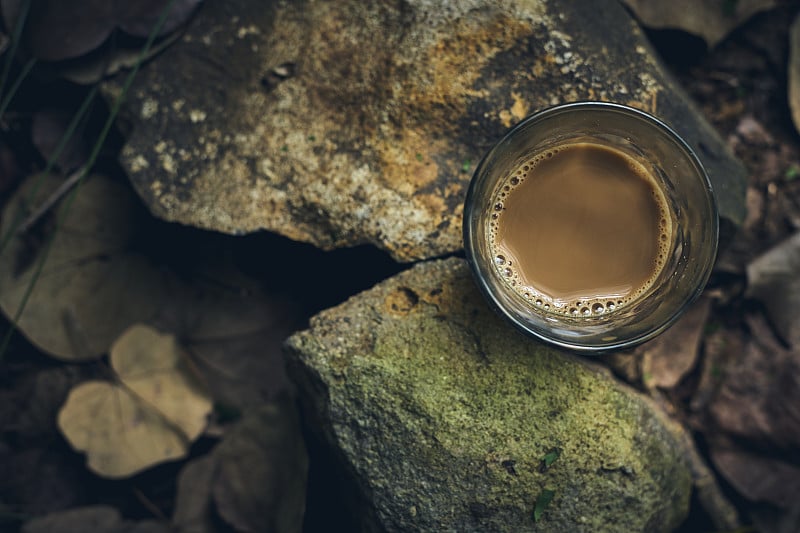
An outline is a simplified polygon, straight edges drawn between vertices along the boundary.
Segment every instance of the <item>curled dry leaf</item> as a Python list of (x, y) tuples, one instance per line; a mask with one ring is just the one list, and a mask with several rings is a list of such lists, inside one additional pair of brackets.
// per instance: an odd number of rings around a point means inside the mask
[(796, 233), (754, 260), (747, 268), (748, 287), (746, 295), (762, 302), (767, 310), (771, 321), (785, 341), (800, 349), (800, 275), (800, 233)]
[(622, 0), (645, 26), (658, 29), (678, 29), (702, 37), (710, 47), (716, 45), (729, 33), (758, 12), (769, 10), (777, 5), (776, 0), (675, 0), (671, 1), (657, 0)]
[(793, 23), (790, 30), (788, 77), (788, 98), (793, 121), (796, 129), (800, 130), (800, 14), (798, 14)]
[[(165, 302), (167, 282), (164, 273), (157, 269), (143, 256), (129, 249), (135, 234), (137, 206), (130, 190), (123, 184), (99, 175), (87, 178), (71, 205), (62, 202), (36, 232), (14, 237), (0, 253), (0, 307), (7, 317), (15, 316), (31, 283), (35, 283), (19, 323), (21, 332), (40, 349), (60, 359), (76, 361), (96, 358), (107, 352), (112, 342), (131, 324), (152, 319)], [(23, 183), (6, 206), (0, 219), (0, 236), (14, 230), (14, 221), (43, 202), (62, 182), (56, 176), (31, 176)], [(40, 276), (34, 280), (37, 265), (46, 249), (45, 242), (52, 237), (52, 242)], [(59, 219), (63, 220), (57, 231), (52, 222)]]
[(202, 432), (212, 408), (211, 399), (198, 385), (186, 366), (186, 357), (173, 336), (161, 333), (147, 326), (135, 325), (126, 331), (114, 344), (111, 351), (111, 365), (117, 374), (120, 384), (92, 380), (73, 389), (58, 416), (58, 426), (71, 445), (77, 450), (86, 452), (90, 469), (103, 476), (114, 478), (126, 477), (156, 464), (184, 457), (188, 452), (188, 447)]
[(266, 531), (279, 533), (301, 531), (304, 512), (308, 461), (294, 402), (282, 398), (252, 410), (230, 429), (211, 455), (189, 463), (181, 473), (173, 524), (179, 531), (206, 533), (212, 520), (211, 501), (219, 516), (237, 531), (246, 532)]
[(22, 533), (70, 533), (81, 532), (104, 533), (169, 533), (170, 529), (165, 525), (153, 520), (147, 520), (136, 522), (124, 520), (117, 509), (103, 505), (97, 505), (72, 509), (54, 513), (28, 521), (22, 528)]

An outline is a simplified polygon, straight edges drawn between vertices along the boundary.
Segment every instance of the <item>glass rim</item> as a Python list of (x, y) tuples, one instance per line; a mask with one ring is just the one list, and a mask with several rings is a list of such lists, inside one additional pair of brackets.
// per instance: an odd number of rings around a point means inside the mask
[[(719, 236), (719, 220), (717, 203), (711, 182), (703, 165), (696, 153), (677, 132), (662, 120), (643, 110), (622, 104), (596, 101), (578, 101), (547, 107), (528, 116), (512, 127), (488, 150), (476, 167), (470, 182), (465, 199), (462, 231), (466, 257), (480, 290), (495, 311), (524, 333), (555, 346), (587, 354), (599, 354), (633, 347), (658, 336), (675, 323), (682, 314), (702, 293), (710, 276), (715, 261)], [(708, 260), (694, 288), (656, 326), (633, 335), (603, 342), (583, 342), (578, 338), (566, 337), (524, 321), (509, 309), (496, 293), (497, 289), (490, 284), (489, 278), (492, 274), (490, 258), (481, 257), (476, 240), (476, 222), (479, 218), (473, 215), (473, 211), (482, 209), (475, 198), (481, 177), (486, 174), (486, 166), (493, 163), (499, 151), (521, 132), (540, 122), (563, 113), (583, 112), (594, 111), (622, 114), (644, 122), (659, 131), (682, 151), (700, 179), (708, 203), (710, 230), (710, 251)], [(531, 313), (544, 318), (556, 314), (536, 312), (530, 305)], [(514, 290), (506, 287), (502, 289), (507, 293)]]

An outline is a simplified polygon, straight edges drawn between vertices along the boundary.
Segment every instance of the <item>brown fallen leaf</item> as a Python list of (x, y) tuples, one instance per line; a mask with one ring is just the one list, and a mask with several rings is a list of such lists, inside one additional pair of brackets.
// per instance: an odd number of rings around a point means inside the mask
[(177, 481), (176, 500), (171, 523), (174, 529), (181, 533), (212, 533), (216, 531), (212, 510), (211, 491), (217, 463), (213, 453), (188, 462), (181, 471)]
[(186, 465), (180, 475), (172, 524), (179, 531), (189, 533), (209, 533), (215, 512), (237, 532), (294, 532), (302, 530), (308, 462), (294, 402), (284, 397), (252, 410), (233, 425), (210, 455), (193, 461)]
[(750, 263), (747, 268), (748, 287), (745, 296), (761, 301), (767, 310), (771, 321), (785, 341), (796, 347), (800, 347), (800, 275), (800, 231), (769, 250)]
[(58, 427), (75, 450), (86, 452), (89, 468), (102, 476), (113, 478), (126, 477), (156, 464), (184, 457), (188, 452), (189, 446), (203, 431), (212, 408), (212, 402), (206, 393), (199, 387), (186, 367), (186, 358), (172, 335), (162, 334), (148, 326), (136, 325), (126, 331), (112, 347), (110, 361), (121, 383), (94, 381), (85, 382), (72, 390), (58, 417)]
[(675, 324), (659, 336), (638, 348), (637, 352), (642, 354), (642, 375), (645, 386), (668, 389), (676, 386), (685, 375), (694, 367), (696, 363), (705, 326), (711, 307), (711, 298), (701, 298), (693, 304)]
[[(71, 361), (89, 360), (102, 356), (114, 340), (131, 324), (152, 319), (163, 306), (167, 298), (167, 280), (163, 271), (156, 268), (142, 255), (130, 249), (135, 235), (138, 207), (129, 188), (122, 183), (97, 175), (86, 179), (71, 205), (62, 201), (48, 219), (40, 222), (39, 235), (34, 232), (15, 236), (0, 253), (0, 308), (8, 318), (16, 315), (35, 276), (39, 262), (46, 249), (44, 244), (53, 232), (52, 218), (64, 220), (52, 239), (48, 255), (18, 324), (21, 331), (39, 349), (58, 358)], [(0, 221), (0, 243), (14, 229), (13, 222), (41, 203), (62, 183), (57, 176), (30, 176), (19, 188), (4, 209)]]
[(788, 65), (788, 99), (793, 121), (796, 129), (800, 132), (800, 14), (798, 14), (793, 23), (790, 30)]
[[(45, 61), (57, 61), (79, 57), (96, 49), (118, 28), (138, 37), (147, 37), (169, 3), (167, 0), (130, 0), (126, 2), (110, 2), (106, 0), (32, 0), (22, 39), (32, 56)], [(175, 0), (158, 35), (170, 33), (187, 21), (202, 0)], [(26, 3), (22, 0), (1, 0), (0, 9), (7, 28), (14, 28)]]
[(103, 533), (170, 533), (170, 528), (166, 525), (153, 520), (147, 520), (136, 522), (123, 519), (118, 510), (112, 507), (103, 505), (95, 505), (67, 510), (32, 519), (23, 525), (21, 533), (73, 533), (80, 532)]
[[(122, 184), (101, 176), (93, 176), (81, 187), (65, 221), (55, 237), (49, 255), (19, 324), (22, 333), (42, 350), (63, 360), (86, 360), (101, 357), (118, 335), (133, 323), (147, 323), (160, 330), (173, 332), (187, 349), (204, 382), (219, 403), (239, 409), (258, 404), (289, 388), (281, 348), (282, 341), (301, 324), (302, 309), (288, 297), (266, 293), (259, 283), (238, 271), (226, 251), (226, 241), (210, 246), (210, 238), (186, 240), (182, 233), (176, 234), (168, 249), (186, 266), (169, 268), (170, 259), (139, 253), (136, 243), (152, 241), (153, 229), (136, 209), (134, 193)], [(29, 246), (30, 238), (15, 238), (0, 256), (0, 307), (8, 317), (15, 313), (30, 282), (43, 249)], [(0, 232), (6, 232), (28, 193), (37, 185), (32, 177), (19, 190), (0, 220)], [(59, 184), (57, 178), (48, 178), (30, 203), (35, 206)], [(51, 216), (59, 216), (64, 208), (63, 202)], [(40, 223), (47, 234), (46, 219)]]
[(244, 418), (226, 436), (215, 449), (214, 454), (218, 462), (218, 469), (212, 492), (217, 511), (224, 520), (238, 531), (247, 532), (269, 531), (279, 533), (301, 531), (303, 522), (308, 462), (305, 445), (299, 427), (299, 422), (293, 402), (285, 399), (281, 402), (266, 405), (254, 411)]
[(297, 304), (285, 298), (265, 293), (254, 280), (243, 275), (224, 260), (202, 257), (196, 263), (191, 276), (172, 290), (170, 300), (155, 322), (160, 329), (173, 332), (180, 338), (203, 381), (218, 404), (241, 411), (262, 404), (288, 389), (290, 385), (285, 371), (282, 344), (285, 338), (300, 326), (301, 312)]
[(714, 429), (742, 439), (774, 454), (800, 449), (800, 350), (788, 351), (778, 343), (764, 319), (759, 316), (747, 316), (747, 323), (750, 328), (749, 340), (737, 358), (728, 364), (716, 394), (708, 407), (708, 412), (713, 422)]
[(645, 26), (658, 29), (679, 29), (702, 37), (710, 47), (715, 46), (728, 34), (756, 13), (774, 8), (778, 3), (774, 0), (675, 0), (671, 1), (657, 0), (622, 0)]
[(785, 461), (773, 459), (767, 455), (754, 453), (735, 448), (728, 449), (712, 447), (710, 452), (713, 463), (716, 467), (736, 490), (752, 502), (769, 503), (785, 509), (792, 509), (800, 500), (800, 465), (794, 465)]

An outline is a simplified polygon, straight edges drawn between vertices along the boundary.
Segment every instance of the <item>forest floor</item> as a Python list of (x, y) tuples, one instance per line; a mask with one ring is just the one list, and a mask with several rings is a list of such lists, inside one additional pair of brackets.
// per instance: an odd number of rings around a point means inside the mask
[[(766, 408), (767, 427), (729, 431), (724, 442), (740, 454), (712, 456), (720, 441), (708, 432), (709, 417), (704, 401), (724, 366), (742, 363), (731, 352), (749, 354), (743, 369), (776, 369), (774, 360), (788, 360), (782, 384), (768, 394), (758, 383), (729, 402), (713, 401), (717, 422), (746, 402), (760, 404), (773, 400), (800, 402), (800, 347), (792, 349), (766, 318), (765, 303), (747, 296), (748, 266), (766, 251), (788, 240), (800, 227), (800, 135), (792, 122), (787, 95), (789, 30), (797, 8), (788, 6), (755, 16), (710, 51), (700, 39), (675, 31), (655, 31), (648, 33), (666, 63), (748, 171), (747, 218), (741, 230), (722, 251), (706, 292), (707, 314), (703, 315), (701, 340), (691, 352), (683, 373), (666, 387), (644, 367), (610, 361), (616, 372), (635, 386), (658, 395), (695, 438), (701, 455), (716, 474), (720, 490), (735, 506), (749, 529), (754, 511), (758, 529), (781, 531), (800, 524), (799, 510), (782, 507), (782, 497), (800, 501), (797, 481), (780, 484), (800, 468), (793, 458), (800, 419), (792, 410), (782, 418)], [(127, 519), (170, 517), (175, 498), (176, 478), (182, 463), (168, 463), (124, 480), (106, 480), (86, 470), (84, 456), (72, 450), (55, 426), (55, 414), (70, 384), (98, 373), (91, 365), (65, 365), (42, 354), (17, 333), (0, 362), (0, 531), (14, 531), (28, 518), (76, 506), (102, 503), (118, 508)], [(270, 272), (300, 305), (304, 319), (405, 268), (368, 246), (327, 253), (274, 236), (224, 237), (186, 228), (167, 228), (166, 224), (158, 226), (165, 247), (174, 238), (186, 243), (222, 242), (246, 258), (253, 272)], [(43, 166), (31, 140), (30, 117), (42, 107), (73, 108), (85, 89), (49, 80), (32, 80), (27, 93), (16, 102), (4, 120), (0, 170), (16, 167), (20, 175)], [(713, 517), (695, 500), (684, 531), (714, 531)], [(269, 259), (243, 250), (264, 249), (302, 259), (290, 265), (267, 265)], [(347, 273), (335, 287), (314, 281), (313, 270), (322, 265), (330, 272)], [(99, 165), (108, 173), (122, 175), (113, 158), (121, 140), (115, 139)], [(744, 491), (739, 480), (762, 475), (769, 490)], [(215, 443), (212, 437), (201, 437), (191, 449), (193, 458), (205, 454)], [(36, 378), (56, 369), (46, 387)], [(9, 196), (0, 183), (0, 208)], [(0, 318), (0, 333), (5, 331), (9, 323)], [(763, 466), (763, 458), (780, 460)], [(742, 457), (757, 457), (743, 466)], [(785, 494), (775, 495), (778, 486)]]

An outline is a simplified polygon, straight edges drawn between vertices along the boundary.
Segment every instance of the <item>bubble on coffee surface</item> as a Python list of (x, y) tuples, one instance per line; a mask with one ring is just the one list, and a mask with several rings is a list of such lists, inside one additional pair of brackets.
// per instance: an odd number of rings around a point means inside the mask
[[(511, 288), (526, 300), (533, 303), (535, 307), (543, 309), (548, 312), (579, 318), (603, 315), (616, 311), (639, 298), (651, 288), (661, 273), (669, 255), (672, 226), (671, 219), (664, 196), (655, 183), (654, 179), (640, 163), (631, 160), (629, 168), (651, 186), (654, 199), (661, 212), (659, 222), (660, 233), (657, 239), (658, 250), (652, 276), (644, 283), (624, 296), (607, 294), (591, 298), (582, 298), (571, 302), (555, 299), (520, 281), (519, 275), (503, 253), (494, 254), (496, 267)], [(489, 228), (490, 249), (494, 251), (498, 250), (497, 237), (499, 222), (504, 210), (503, 200), (525, 181), (538, 164), (575, 145), (565, 145), (550, 148), (532, 157), (518, 166), (497, 188)], [(502, 258), (503, 263), (498, 263), (498, 258)]]

